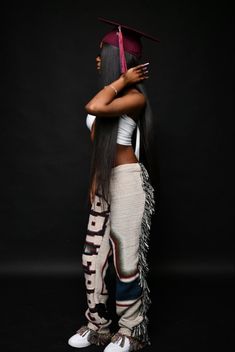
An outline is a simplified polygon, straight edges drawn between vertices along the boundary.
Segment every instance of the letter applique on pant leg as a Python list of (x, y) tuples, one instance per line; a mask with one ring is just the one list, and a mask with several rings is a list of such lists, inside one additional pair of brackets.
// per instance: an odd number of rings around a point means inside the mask
[(109, 217), (110, 213), (110, 205), (106, 202), (98, 195), (96, 194), (93, 201), (90, 212), (88, 221), (87, 232), (82, 259), (83, 268), (84, 272), (88, 307), (85, 313), (88, 322), (87, 326), (91, 329), (103, 334), (109, 332), (109, 326), (111, 323), (106, 307), (106, 303), (108, 298), (108, 294), (104, 279), (108, 265), (108, 257), (111, 255), (112, 251), (109, 240), (110, 230), (110, 221)]

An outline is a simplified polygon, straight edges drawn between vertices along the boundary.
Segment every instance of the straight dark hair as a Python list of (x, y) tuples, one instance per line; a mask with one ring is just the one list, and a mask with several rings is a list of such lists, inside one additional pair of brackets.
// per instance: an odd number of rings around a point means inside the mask
[[(109, 187), (111, 172), (114, 166), (116, 150), (116, 144), (118, 128), (119, 116), (105, 117), (97, 116), (95, 120), (95, 130), (93, 144), (90, 167), (88, 202), (93, 179), (96, 174), (96, 193), (100, 194), (107, 202), (109, 199)], [(146, 105), (140, 117), (137, 122), (140, 130), (140, 145), (139, 162), (143, 163), (149, 173), (150, 181), (153, 185), (153, 174), (154, 150), (153, 146), (154, 142), (154, 132), (153, 117), (151, 107), (143, 81), (139, 83), (132, 85), (146, 96)], [(121, 74), (119, 56), (119, 48), (115, 46), (105, 43), (103, 43), (100, 54), (101, 58), (101, 65), (98, 82), (99, 89), (103, 89), (105, 85), (108, 85), (119, 78)], [(128, 69), (141, 63), (135, 56), (125, 52), (125, 56)], [(135, 128), (132, 138), (132, 143), (136, 136), (136, 130)], [(124, 88), (117, 96), (121, 96), (126, 88)]]

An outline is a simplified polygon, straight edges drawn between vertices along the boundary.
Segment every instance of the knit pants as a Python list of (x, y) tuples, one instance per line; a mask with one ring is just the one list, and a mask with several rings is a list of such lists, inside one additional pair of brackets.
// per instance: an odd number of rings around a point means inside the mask
[(113, 259), (116, 275), (116, 310), (119, 320), (119, 333), (134, 337), (144, 342), (149, 343), (147, 328), (148, 319), (146, 313), (151, 302), (146, 277), (148, 267), (146, 259), (151, 222), (151, 216), (155, 211), (154, 190), (149, 180), (148, 172), (142, 163), (138, 162), (119, 165), (113, 168), (110, 181), (110, 198), (107, 203), (97, 192), (91, 205), (82, 260), (84, 272), (88, 307), (85, 313), (87, 320), (87, 327), (99, 333), (108, 333), (111, 322), (106, 306), (108, 293), (104, 278), (108, 267), (108, 259), (113, 253)]

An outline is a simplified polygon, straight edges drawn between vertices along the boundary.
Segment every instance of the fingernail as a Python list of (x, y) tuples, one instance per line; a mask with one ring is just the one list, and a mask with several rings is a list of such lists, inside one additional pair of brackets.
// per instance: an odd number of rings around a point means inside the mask
[(143, 66), (150, 64), (148, 63), (150, 62), (143, 64), (141, 65)]

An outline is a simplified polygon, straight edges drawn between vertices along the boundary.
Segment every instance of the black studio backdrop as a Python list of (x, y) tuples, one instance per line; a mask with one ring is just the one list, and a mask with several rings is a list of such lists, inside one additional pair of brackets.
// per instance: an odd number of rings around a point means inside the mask
[(85, 124), (86, 114), (84, 104), (97, 92), (95, 59), (100, 39), (109, 28), (97, 20), (98, 15), (128, 24), (161, 38), (160, 44), (145, 40), (143, 62), (150, 61), (150, 78), (146, 84), (155, 118), (156, 146), (156, 156), (160, 171), (160, 185), (157, 190), (157, 208), (152, 223), (149, 258), (152, 274), (167, 275), (198, 274), (233, 275), (233, 217), (234, 213), (233, 122), (233, 89), (234, 55), (233, 20), (229, 6), (225, 1), (218, 6), (215, 2), (181, 1), (142, 1), (85, 3), (70, 1), (5, 3), (1, 15), (2, 31), (1, 98), (1, 192), (0, 203), (1, 219), (0, 256), (1, 260), (0, 271), (2, 275), (20, 274), (78, 274), (81, 270), (81, 257), (89, 211), (86, 201), (91, 150), (90, 134)]

